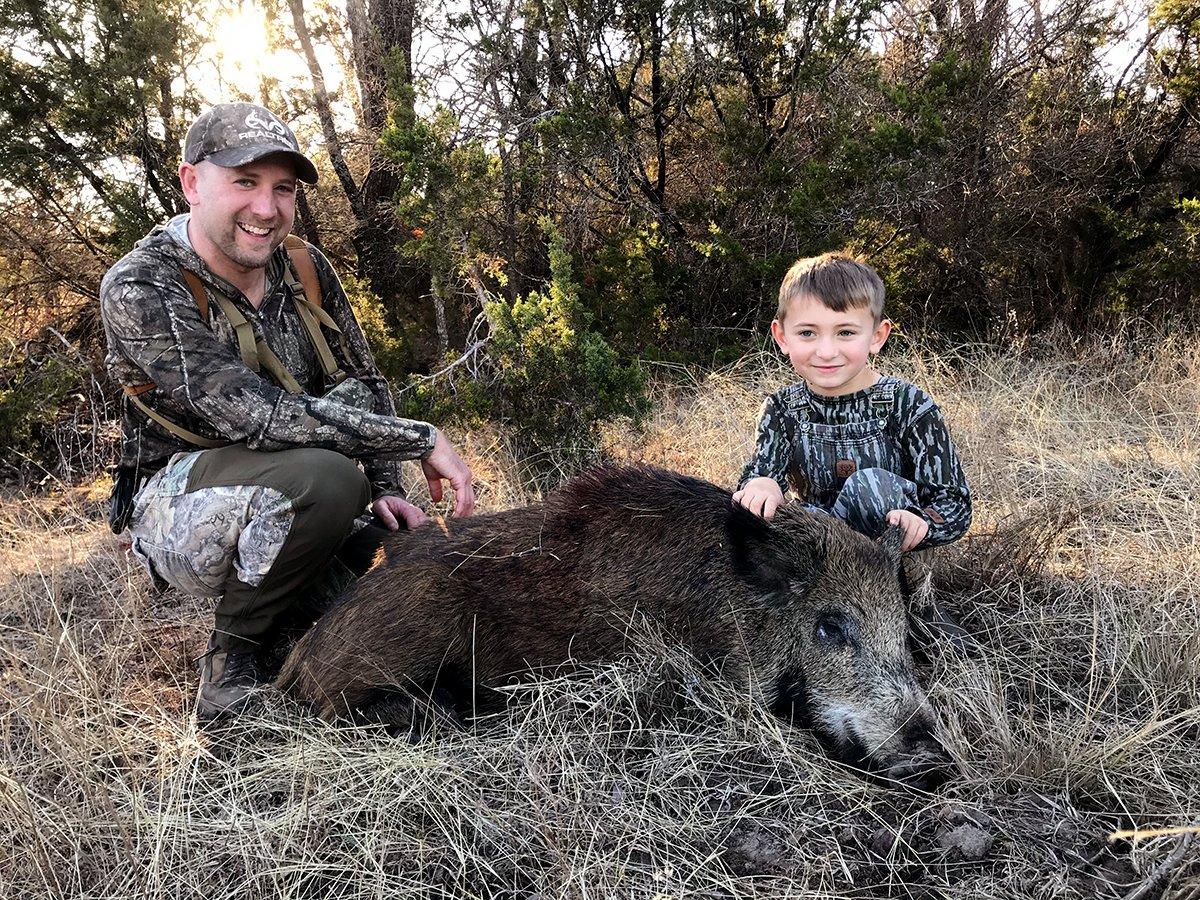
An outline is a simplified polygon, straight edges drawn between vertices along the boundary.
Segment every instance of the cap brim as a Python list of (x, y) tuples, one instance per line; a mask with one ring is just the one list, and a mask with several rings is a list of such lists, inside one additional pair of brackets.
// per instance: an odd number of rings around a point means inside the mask
[(296, 175), (299, 180), (308, 184), (316, 184), (318, 180), (317, 171), (313, 163), (303, 154), (274, 145), (253, 145), (242, 147), (225, 149), (208, 155), (205, 160), (222, 167), (228, 168), (241, 166), (275, 154), (281, 154), (291, 158), (295, 165)]

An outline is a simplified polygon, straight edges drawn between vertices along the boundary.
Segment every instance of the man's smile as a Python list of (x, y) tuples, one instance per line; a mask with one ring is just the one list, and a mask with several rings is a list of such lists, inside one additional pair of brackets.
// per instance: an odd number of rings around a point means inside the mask
[(237, 226), (243, 231), (252, 236), (261, 238), (268, 236), (271, 232), (270, 228), (258, 226), (243, 222), (236, 222)]

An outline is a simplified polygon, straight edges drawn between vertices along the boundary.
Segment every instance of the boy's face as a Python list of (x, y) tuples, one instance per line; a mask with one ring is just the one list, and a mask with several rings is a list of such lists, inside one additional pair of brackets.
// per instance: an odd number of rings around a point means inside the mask
[(790, 303), (783, 321), (776, 319), (772, 324), (772, 334), (778, 346), (788, 357), (795, 371), (815, 393), (827, 396), (837, 396), (868, 388), (876, 379), (875, 373), (868, 366), (870, 355), (880, 350), (890, 334), (891, 323), (885, 319), (876, 325), (869, 308), (852, 308), (840, 313), (832, 310), (815, 298), (800, 296)]

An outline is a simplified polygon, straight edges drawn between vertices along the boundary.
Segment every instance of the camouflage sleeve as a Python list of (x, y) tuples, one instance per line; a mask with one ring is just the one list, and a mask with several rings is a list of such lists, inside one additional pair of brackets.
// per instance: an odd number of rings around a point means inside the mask
[(165, 398), (166, 415), (177, 409), (205, 423), (226, 440), (245, 443), (250, 449), (270, 451), (301, 447), (322, 447), (360, 460), (383, 456), (418, 459), (433, 449), (435, 430), (430, 424), (371, 413), (335, 400), (288, 393), (247, 368), (235, 351), (219, 340), (202, 320), (198, 308), (181, 277), (163, 276), (161, 266), (131, 262), (111, 269), (101, 288), (101, 306), (110, 343), (157, 386), (155, 395)]
[(763, 403), (757, 433), (754, 451), (746, 465), (736, 488), (741, 489), (750, 480), (757, 477), (769, 477), (776, 481), (785, 497), (789, 489), (787, 476), (792, 448), (790, 437), (792, 430), (789, 426), (787, 411), (779, 401), (778, 395), (771, 395)]
[[(390, 385), (380, 372), (336, 272), (320, 250), (310, 245), (310, 251), (322, 286), (323, 306), (342, 330), (348, 355), (342, 362), (347, 374), (358, 379), (368, 387), (374, 399), (374, 411), (380, 415), (396, 416)], [(371, 483), (374, 498), (387, 494), (404, 497), (401, 457), (382, 455), (364, 460), (364, 470)]]
[(969, 528), (972, 517), (971, 494), (946, 422), (935, 402), (921, 390), (914, 390), (911, 396), (912, 404), (904, 417), (901, 446), (907, 476), (917, 484), (921, 510), (917, 510), (930, 524), (928, 535), (921, 545), (922, 549), (952, 542), (963, 536)]

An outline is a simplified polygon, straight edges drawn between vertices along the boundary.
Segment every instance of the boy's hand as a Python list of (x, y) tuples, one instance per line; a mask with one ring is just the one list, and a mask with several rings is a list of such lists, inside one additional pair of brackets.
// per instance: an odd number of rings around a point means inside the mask
[(778, 507), (784, 503), (784, 497), (779, 485), (770, 477), (758, 477), (748, 481), (744, 487), (733, 494), (733, 500), (752, 512), (767, 520), (771, 519)]
[(897, 509), (889, 512), (886, 517), (887, 523), (901, 527), (904, 536), (901, 547), (901, 552), (907, 552), (918, 546), (927, 536), (929, 529), (929, 523), (920, 516), (907, 510)]

